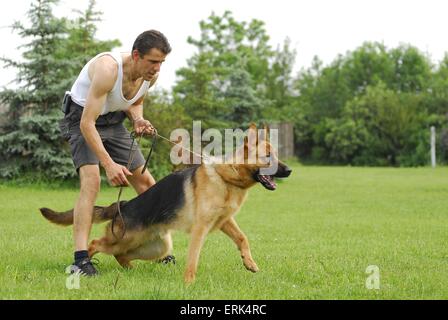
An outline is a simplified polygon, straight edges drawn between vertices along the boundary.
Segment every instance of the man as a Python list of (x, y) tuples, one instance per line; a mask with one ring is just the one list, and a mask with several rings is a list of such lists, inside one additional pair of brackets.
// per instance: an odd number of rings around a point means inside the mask
[(131, 53), (101, 53), (88, 62), (76, 80), (67, 99), (65, 117), (61, 124), (61, 128), (70, 145), (73, 161), (80, 178), (80, 193), (74, 209), (74, 224), (75, 260), (71, 268), (72, 272), (78, 271), (87, 276), (97, 275), (97, 271), (90, 261), (87, 252), (88, 240), (91, 230), (93, 209), (100, 187), (100, 165), (104, 168), (109, 182), (114, 186), (126, 186), (131, 184), (138, 194), (143, 192), (155, 184), (155, 180), (147, 169), (142, 175), (141, 173), (145, 160), (140, 150), (134, 146), (135, 152), (129, 170), (125, 167), (129, 159), (132, 140), (122, 122), (127, 115), (133, 123), (136, 134), (154, 134), (155, 130), (149, 121), (143, 118), (143, 100), (149, 88), (156, 82), (161, 66), (171, 49), (166, 37), (158, 31), (151, 30), (142, 33), (135, 41)]

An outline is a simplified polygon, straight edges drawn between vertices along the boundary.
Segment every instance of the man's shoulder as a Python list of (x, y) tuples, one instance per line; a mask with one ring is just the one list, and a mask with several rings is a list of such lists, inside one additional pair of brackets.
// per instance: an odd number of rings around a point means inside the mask
[(92, 81), (92, 87), (102, 92), (109, 92), (114, 87), (116, 80), (118, 76), (118, 63), (112, 56), (108, 55), (102, 55), (93, 62), (89, 68), (89, 76)]
[(106, 74), (110, 75), (117, 74), (118, 72), (118, 63), (115, 58), (108, 54), (106, 54), (97, 58), (92, 64), (92, 71), (96, 73), (97, 72)]
[(92, 85), (101, 87), (102, 90), (110, 91), (114, 86), (116, 80), (118, 76), (118, 62), (112, 56), (108, 54), (104, 54), (95, 59), (89, 68), (89, 76), (93, 81)]

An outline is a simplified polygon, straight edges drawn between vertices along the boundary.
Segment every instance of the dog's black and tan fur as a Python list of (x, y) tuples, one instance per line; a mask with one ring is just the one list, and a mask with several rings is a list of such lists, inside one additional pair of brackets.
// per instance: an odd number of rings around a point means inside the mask
[[(244, 265), (250, 271), (257, 272), (258, 268), (252, 257), (248, 240), (235, 221), (234, 217), (246, 199), (248, 189), (259, 182), (267, 189), (272, 190), (276, 188), (272, 177), (288, 177), (292, 171), (279, 160), (277, 173), (272, 176), (261, 176), (259, 170), (266, 165), (260, 163), (252, 164), (201, 164), (170, 174), (145, 192), (130, 201), (121, 201), (120, 206), (126, 231), (121, 239), (124, 228), (122, 220), (118, 217), (115, 221), (113, 234), (111, 221), (107, 226), (104, 238), (92, 241), (89, 247), (90, 258), (98, 252), (114, 255), (121, 266), (131, 268), (131, 261), (136, 259), (147, 260), (160, 260), (170, 255), (172, 251), (171, 233), (175, 230), (182, 230), (191, 234), (187, 265), (184, 278), (186, 283), (192, 283), (195, 278), (200, 252), (206, 236), (211, 231), (220, 229), (234, 241), (241, 253)], [(71, 225), (73, 221), (73, 209), (62, 214), (43, 207), (40, 212), (51, 222), (61, 225)], [(98, 223), (114, 219), (117, 212), (117, 204), (115, 203), (108, 207), (94, 207), (93, 222)], [(263, 143), (272, 156), (274, 152), (266, 139), (258, 140), (257, 145)], [(244, 159), (249, 157), (246, 137), (244, 148)]]

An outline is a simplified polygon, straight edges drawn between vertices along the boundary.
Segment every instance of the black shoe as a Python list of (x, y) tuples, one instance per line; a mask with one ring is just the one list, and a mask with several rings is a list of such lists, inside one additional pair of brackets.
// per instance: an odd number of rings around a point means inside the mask
[(86, 258), (82, 260), (71, 265), (70, 273), (80, 273), (81, 275), (88, 276), (95, 276), (99, 275), (98, 271), (95, 268), (92, 262), (89, 258)]

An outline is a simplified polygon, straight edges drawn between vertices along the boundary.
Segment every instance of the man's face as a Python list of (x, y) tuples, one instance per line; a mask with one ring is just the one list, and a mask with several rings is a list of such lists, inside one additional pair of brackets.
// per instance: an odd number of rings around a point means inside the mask
[(164, 62), (167, 55), (163, 53), (158, 49), (153, 48), (146, 54), (142, 58), (136, 50), (134, 50), (133, 55), (135, 62), (136, 60), (138, 70), (145, 81), (151, 81), (157, 75), (161, 68), (162, 63)]

